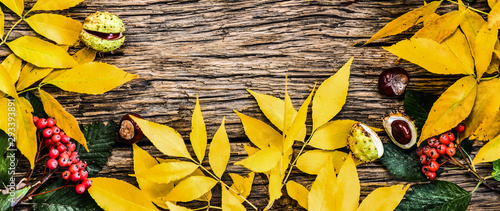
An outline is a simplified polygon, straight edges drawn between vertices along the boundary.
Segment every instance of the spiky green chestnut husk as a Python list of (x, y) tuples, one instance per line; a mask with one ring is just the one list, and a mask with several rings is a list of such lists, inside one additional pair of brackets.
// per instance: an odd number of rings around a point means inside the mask
[(351, 129), (348, 137), (348, 141), (349, 147), (355, 157), (356, 157), (363, 162), (370, 162), (376, 160), (382, 156), (384, 151), (382, 142), (376, 133), (372, 129), (365, 125), (361, 123), (356, 123)]
[(117, 16), (112, 14), (108, 12), (96, 12), (85, 19), (79, 38), (85, 45), (95, 50), (102, 52), (107, 52), (115, 50), (119, 48), (123, 44), (125, 40), (125, 36), (122, 34), (125, 30), (124, 24)]

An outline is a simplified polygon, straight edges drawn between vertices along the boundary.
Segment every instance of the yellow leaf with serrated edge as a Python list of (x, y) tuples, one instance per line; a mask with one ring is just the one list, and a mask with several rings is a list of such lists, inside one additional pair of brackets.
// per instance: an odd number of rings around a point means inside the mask
[(352, 56), (349, 61), (340, 69), (332, 76), (325, 80), (318, 88), (314, 97), (312, 107), (313, 131), (314, 131), (332, 119), (342, 108), (346, 101), (347, 93), (349, 84), (350, 68), (354, 58)]
[(489, 29), (485, 23), (481, 28), (476, 38), (475, 43), (475, 56), (474, 54), (476, 70), (477, 77), (478, 81), (487, 70), (491, 62), (495, 45), (498, 41), (498, 29)]
[(337, 176), (337, 183), (342, 191), (343, 195), (342, 210), (348, 211), (357, 209), (359, 203), (360, 189), (359, 177), (357, 172), (355, 163), (351, 155), (348, 155)]
[(474, 70), (474, 61), (470, 46), (469, 45), (466, 37), (460, 30), (456, 30), (456, 31), (444, 40), (443, 40), (441, 44), (445, 47), (449, 49), (457, 59), (458, 60), (460, 61), (462, 66), (469, 70)]
[(203, 119), (199, 102), (198, 96), (196, 96), (196, 104), (193, 112), (191, 124), (192, 124), (190, 136), (190, 140), (192, 144), (193, 148), (194, 151), (200, 163), (202, 162), (205, 156), (205, 154), (207, 143), (207, 136), (205, 123)]
[(466, 10), (465, 17), (460, 24), (460, 28), (462, 32), (466, 35), (470, 48), (474, 56), (475, 52), (475, 43), (477, 35), (482, 26), (487, 23), (482, 17), (482, 16), (473, 11), (469, 10)]
[(371, 193), (363, 200), (359, 206), (358, 211), (391, 211), (395, 209), (403, 198), (406, 192), (410, 185), (395, 185), (388, 187), (381, 187), (376, 189)]
[(233, 195), (229, 190), (227, 190), (225, 186), (221, 184), (222, 198), (222, 210), (241, 211), (247, 210), (246, 209), (238, 199), (238, 198)]
[(303, 172), (314, 175), (318, 174), (321, 169), (323, 168), (327, 161), (331, 161), (332, 164), (336, 172), (338, 173), (343, 164), (345, 159), (348, 154), (340, 151), (336, 151), (314, 150), (310, 150), (299, 156), (296, 164), (297, 168)]
[(270, 146), (274, 146), (279, 149), (283, 148), (282, 147), (282, 135), (278, 132), (272, 127), (261, 121), (238, 112), (239, 111), (234, 111), (238, 116), (242, 122), (245, 133), (251, 142), (261, 149), (266, 148)]
[(15, 101), (16, 116), (16, 125), (17, 129), (16, 143), (17, 147), (21, 152), (29, 161), (32, 169), (34, 167), (37, 150), (37, 142), (36, 133), (37, 129), (33, 122), (33, 114), (32, 116), (33, 109), (30, 103), (26, 98), (20, 98)]
[[(149, 199), (158, 206), (159, 206), (165, 209), (169, 209), (168, 208), (164, 201), (158, 198), (168, 194), (173, 188), (173, 183), (164, 184), (156, 183), (146, 179), (137, 177), (136, 179), (138, 184), (141, 191), (145, 192)], [(133, 144), (133, 156), (134, 172), (136, 175), (158, 164), (157, 160), (151, 156), (145, 151), (135, 144)]]
[(500, 27), (500, 4), (497, 3), (492, 9), (489, 13), (488, 16), (488, 28), (493, 29), (499, 29)]
[(180, 206), (178, 206), (172, 203), (167, 201), (166, 204), (167, 205), (169, 210), (174, 211), (191, 211), (193, 210)]
[[(0, 97), (0, 111), (3, 111), (1, 112), (0, 113), (0, 130), (2, 130), (6, 133), (8, 133), (8, 129), (9, 117), (8, 118), (9, 113), (8, 110), (10, 106), (9, 105), (9, 99), (5, 97)], [(13, 120), (12, 118), (11, 120)]]
[(14, 82), (18, 81), (21, 71), (22, 64), (22, 60), (19, 58), (14, 54), (9, 54), (11, 55), (7, 56), (1, 64), (6, 69), (10, 76), (13, 82)]
[(76, 66), (77, 62), (62, 48), (56, 45), (38, 38), (29, 36), (24, 36), (7, 43), (8, 47), (20, 58), (39, 67), (54, 68), (67, 68)]
[(217, 183), (217, 181), (211, 178), (203, 176), (192, 176), (185, 179), (175, 186), (173, 190), (166, 196), (161, 198), (170, 201), (179, 201), (184, 202), (191, 201), (198, 198), (204, 194), (212, 189)]
[(209, 158), (209, 163), (214, 173), (217, 177), (221, 178), (226, 169), (230, 156), (230, 148), (229, 139), (226, 132), (225, 125), (225, 118), (223, 118), (221, 125), (216, 132), (210, 145)]
[(342, 202), (343, 196), (342, 191), (337, 183), (336, 175), (331, 162), (327, 162), (323, 168), (320, 171), (318, 175), (312, 185), (308, 195), (308, 210), (323, 211), (340, 210), (341, 204), (336, 203), (337, 201)]
[(465, 10), (463, 11), (455, 11), (447, 13), (441, 16), (430, 23), (421, 28), (418, 32), (416, 32), (413, 38), (428, 38), (440, 43), (446, 38), (456, 31), (456, 30), (465, 17)]
[(256, 153), (242, 160), (235, 163), (235, 165), (242, 165), (251, 170), (255, 172), (265, 172), (270, 170), (276, 166), (280, 160), (281, 158), (281, 152), (275, 147), (266, 147), (268, 148), (264, 148)]
[(477, 86), (476, 80), (471, 76), (467, 76), (458, 80), (445, 91), (436, 101), (433, 105), (426, 121), (422, 129), (421, 135), (419, 140), (418, 145), (426, 139), (444, 132), (454, 127), (465, 119), (470, 113), (474, 104), (475, 98), (476, 98)]
[(309, 145), (313, 146), (313, 147), (325, 150), (333, 150), (347, 146), (347, 138), (351, 128), (358, 121), (350, 120), (335, 120), (327, 123), (317, 129), (311, 138)]
[(63, 71), (54, 77), (47, 78), (41, 82), (44, 84), (51, 84), (67, 91), (90, 94), (102, 94), (122, 84), (138, 77), (137, 75), (128, 73), (113, 65), (96, 62), (89, 62), (77, 66), (68, 70)]
[(4, 5), (15, 13), (19, 16), (21, 17), (24, 10), (24, 0), (0, 0), (0, 2), (4, 4)]
[(4, 35), (5, 27), (4, 29), (5, 23), (5, 16), (3, 11), (1, 9), (0, 11), (0, 37), (3, 37)]
[(14, 86), (14, 83), (10, 76), (10, 75), (4, 67), (3, 65), (0, 65), (0, 91), (12, 97), (17, 99), (18, 97), (18, 95)]
[(302, 185), (292, 180), (291, 180), (287, 182), (286, 187), (287, 192), (289, 196), (293, 199), (297, 201), (300, 206), (307, 209), (308, 205), (308, 198), (309, 190), (308, 190)]
[(40, 89), (39, 92), (40, 98), (43, 104), (44, 109), (48, 116), (53, 117), (57, 122), (58, 127), (62, 130), (69, 136), (74, 139), (84, 147), (88, 151), (86, 140), (82, 132), (79, 127), (78, 123), (74, 117), (70, 114), (64, 110), (64, 108), (60, 105), (58, 101), (48, 93)]
[(139, 173), (135, 175), (138, 178), (146, 179), (153, 182), (158, 183), (162, 183), (166, 184), (183, 178), (191, 174), (197, 169), (198, 165), (191, 162), (182, 161), (174, 162), (170, 162), (162, 163), (158, 164)]
[(105, 210), (158, 210), (155, 206), (143, 192), (134, 186), (124, 181), (112, 178), (107, 178), (100, 177), (96, 178), (91, 178), (92, 182), (92, 186), (87, 190), (91, 196), (99, 206)]
[(65, 1), (57, 0), (38, 0), (35, 4), (31, 10), (35, 11), (40, 10), (62, 10), (67, 9), (71, 7), (73, 7), (82, 2), (84, 1), (82, 0), (63, 0)]
[(277, 200), (282, 196), (282, 192), (281, 191), (282, 187), (282, 183), (284, 176), (283, 174), (280, 174), (280, 170), (277, 168), (273, 169), (272, 169), (268, 176), (269, 183), (268, 188), (270, 202)]
[(417, 24), (428, 15), (434, 14), (435, 10), (441, 5), (441, 1), (434, 1), (421, 7), (404, 14), (388, 23), (367, 41), (365, 44), (367, 44), (375, 40), (385, 37), (398, 34), (405, 31), (416, 24)]
[(234, 195), (240, 202), (240, 203), (244, 202), (244, 198), (247, 198), (250, 194), (252, 187), (252, 186), (254, 179), (255, 174), (254, 172), (250, 172), (249, 174), (245, 176), (241, 176), (237, 174), (228, 173), (234, 183), (231, 185), (231, 189), (235, 191), (230, 191), (230, 193)]
[(486, 141), (493, 139), (496, 135), (500, 134), (500, 111), (496, 111), (495, 113), (488, 116), (484, 119), (473, 134), (469, 139), (472, 139)]
[(474, 69), (470, 69), (461, 63), (461, 58), (457, 58), (449, 48), (436, 42), (436, 41), (426, 38), (413, 38), (409, 40), (403, 40), (391, 46), (383, 48), (401, 58), (418, 65), (432, 73), (441, 74), (465, 74), (470, 75), (474, 73)]
[(80, 64), (85, 64), (83, 63), (93, 62), (96, 56), (97, 52), (97, 51), (87, 47), (85, 47), (81, 49), (71, 56)]
[(313, 87), (312, 91), (299, 109), (297, 113), (293, 119), (290, 126), (288, 130), (285, 134), (285, 139), (283, 145), (283, 152), (287, 151), (292, 148), (295, 138), (305, 125), (308, 110), (310, 102), (311, 102), (313, 94), (315, 90), (315, 87)]
[(22, 68), (19, 80), (16, 87), (17, 91), (20, 91), (25, 89), (29, 87), (49, 74), (54, 69), (52, 68), (40, 68), (33, 65), (29, 63), (28, 63)]
[(25, 20), (34, 31), (43, 36), (59, 44), (64, 45), (71, 45), (75, 44), (78, 40), (79, 35), (82, 29), (82, 24), (78, 21), (68, 17), (62, 15), (42, 13), (40, 14), (36, 14), (26, 19)]
[(487, 162), (491, 162), (500, 159), (500, 135), (497, 135), (497, 136), (484, 145), (479, 151), (476, 156), (473, 160), (473, 165), (480, 163)]

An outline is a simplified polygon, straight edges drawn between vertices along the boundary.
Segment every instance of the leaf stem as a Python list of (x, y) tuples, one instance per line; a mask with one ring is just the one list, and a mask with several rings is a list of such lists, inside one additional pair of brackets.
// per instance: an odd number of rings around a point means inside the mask
[(309, 143), (311, 139), (315, 132), (314, 130), (313, 132), (304, 143), (302, 147), (299, 152), (295, 158), (291, 164), (290, 162), (290, 167), (289, 171), (288, 171), (286, 176), (283, 181), (281, 188), (283, 188), (286, 184), (286, 182), (291, 174), (293, 168), (298, 160), (298, 159), (303, 152), (305, 148)]
[(474, 189), (471, 193), (471, 195), (476, 191), (482, 182), (483, 181), (479, 181)]
[(479, 10), (469, 6), (470, 5), (466, 5), (456, 2), (457, 1), (447, 0), (448, 2), (461, 6), (466, 7), (466, 8), (471, 10), (485, 15), (489, 15), (489, 13)]
[(30, 197), (34, 197), (45, 194), (55, 191), (56, 191), (63, 188), (70, 187), (76, 187), (76, 185), (63, 185), (65, 186), (61, 186), (57, 188), (51, 190), (36, 194), (31, 195)]
[(23, 20), (24, 20), (24, 17), (21, 17), (18, 21), (14, 23), (14, 24), (9, 30), (5, 36), (0, 44), (1, 45), (5, 44), (6, 43), (8, 38), (10, 34), (17, 25)]
[(40, 87), (31, 87), (33, 88), (26, 89), (19, 92), (18, 91), (18, 95), (26, 92), (38, 89)]

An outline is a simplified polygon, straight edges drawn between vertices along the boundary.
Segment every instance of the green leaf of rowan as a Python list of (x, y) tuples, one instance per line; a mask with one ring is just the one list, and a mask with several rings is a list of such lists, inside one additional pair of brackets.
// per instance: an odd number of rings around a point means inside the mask
[(412, 186), (412, 191), (408, 191), (396, 210), (430, 211), (445, 210), (452, 210), (457, 211), (466, 210), (470, 201), (472, 194), (463, 189), (455, 184), (444, 181), (435, 181), (428, 184), (421, 184)]

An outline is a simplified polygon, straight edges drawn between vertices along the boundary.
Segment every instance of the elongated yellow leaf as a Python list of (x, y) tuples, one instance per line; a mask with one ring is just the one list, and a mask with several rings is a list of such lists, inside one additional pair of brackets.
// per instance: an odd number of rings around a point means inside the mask
[(355, 163), (351, 155), (348, 155), (337, 176), (337, 183), (340, 187), (343, 193), (343, 197), (342, 210), (349, 211), (357, 209), (359, 203), (360, 189), (360, 184), (358, 175)]
[(381, 29), (366, 42), (365, 45), (375, 40), (385, 37), (398, 34), (408, 29), (418, 23), (428, 15), (434, 14), (435, 10), (441, 5), (441, 1), (434, 1), (421, 7), (404, 14), (390, 22)]
[(308, 190), (302, 185), (292, 180), (291, 180), (287, 182), (286, 187), (287, 192), (289, 196), (293, 199), (297, 201), (300, 206), (307, 209), (308, 207), (308, 198), (309, 190)]
[(37, 142), (36, 133), (37, 129), (33, 123), (33, 114), (32, 116), (33, 109), (30, 103), (27, 99), (23, 98), (19, 98), (19, 99), (15, 101), (15, 107), (17, 115), (17, 119), (16, 124), (17, 128), (16, 133), (17, 131), (16, 143), (17, 147), (21, 152), (29, 161), (32, 169), (34, 166), (35, 160), (37, 152)]
[(461, 31), (465, 34), (470, 47), (473, 54), (473, 55), (477, 54), (473, 51), (475, 51), (476, 38), (482, 26), (487, 23), (482, 17), (482, 16), (473, 11), (469, 10), (466, 10), (465, 17), (461, 23), (460, 22), (460, 27)]
[(93, 62), (96, 56), (97, 51), (87, 47), (84, 47), (71, 56), (80, 64), (83, 64), (89, 62)]
[(349, 132), (352, 127), (357, 121), (351, 120), (334, 120), (336, 121), (331, 121), (318, 128), (313, 135), (310, 140), (309, 145), (313, 146), (313, 147), (325, 150), (333, 150), (347, 146), (347, 139)]
[(40, 68), (33, 65), (29, 63), (28, 63), (22, 68), (19, 80), (16, 87), (17, 91), (20, 91), (25, 89), (29, 87), (49, 74), (53, 69), (54, 68)]
[(268, 184), (269, 201), (272, 202), (279, 199), (282, 195), (282, 190), (281, 192), (282, 187), (282, 183), (284, 175), (282, 174), (281, 173), (279, 168), (274, 168), (276, 169), (272, 169), (270, 173), (268, 174), (269, 186)]
[(287, 80), (285, 83), (285, 92), (283, 112), (284, 112), (283, 125), (283, 134), (286, 134), (289, 129), (291, 124), (297, 113), (294, 107), (290, 96), (288, 92)]
[[(141, 191), (145, 192), (150, 201), (163, 208), (168, 210), (168, 208), (164, 201), (158, 198), (168, 194), (173, 188), (173, 183), (164, 184), (156, 183), (146, 179), (137, 177), (136, 179), (138, 184)], [(152, 166), (158, 165), (158, 161), (147, 153), (147, 152), (143, 150), (134, 143), (133, 148), (134, 173), (137, 175), (144, 171), (148, 170), (148, 169), (154, 167)]]
[(249, 146), (249, 144), (244, 144), (243, 146), (245, 151), (248, 155), (249, 156), (253, 155), (259, 151), (261, 150), (258, 148), (254, 148), (256, 147)]
[(178, 206), (172, 203), (167, 201), (166, 204), (167, 205), (169, 210), (174, 211), (191, 211), (193, 210), (180, 206)]
[(58, 127), (62, 129), (67, 135), (74, 139), (84, 147), (88, 151), (86, 139), (80, 129), (78, 124), (76, 120), (72, 115), (65, 111), (63, 107), (59, 103), (57, 100), (48, 93), (40, 89), (39, 94), (44, 108), (47, 115), (53, 117), (57, 122)]
[(474, 54), (475, 60), (476, 72), (478, 81), (482, 76), (487, 70), (491, 62), (495, 45), (498, 41), (498, 29), (489, 29), (486, 23), (481, 28), (476, 38), (475, 43), (475, 56)]
[(35, 4), (32, 9), (33, 11), (42, 10), (62, 10), (70, 8), (75, 6), (81, 2), (83, 2), (83, 0), (63, 0), (65, 1), (57, 0), (38, 0)]
[(112, 178), (107, 178), (99, 177), (97, 178), (92, 178), (92, 185), (89, 189), (88, 192), (99, 206), (105, 210), (149, 210), (151, 211), (158, 210), (145, 194), (145, 193), (140, 190), (134, 186), (124, 181)]
[(138, 178), (146, 179), (156, 183), (161, 183), (166, 184), (183, 178), (191, 174), (197, 169), (198, 165), (191, 162), (181, 161), (176, 162), (170, 162), (162, 163), (158, 164), (135, 175)]
[(234, 111), (239, 117), (242, 122), (246, 136), (250, 139), (251, 142), (261, 149), (266, 148), (270, 146), (274, 146), (279, 149), (283, 148), (282, 147), (282, 135), (273, 128), (265, 123), (261, 121), (251, 117), (245, 115), (236, 111)]
[(313, 100), (312, 110), (313, 126), (313, 131), (314, 131), (332, 119), (342, 108), (346, 101), (347, 94), (349, 83), (350, 69), (352, 62), (354, 58), (352, 56), (349, 61), (339, 70), (335, 74), (324, 81), (318, 88)]
[(4, 34), (5, 28), (4, 30), (5, 22), (5, 16), (3, 11), (1, 9), (0, 12), (0, 37), (3, 37), (4, 35)]
[(230, 191), (230, 193), (234, 195), (239, 201), (240, 203), (244, 202), (244, 198), (247, 198), (250, 194), (252, 187), (252, 186), (254, 179), (255, 174), (254, 172), (250, 172), (249, 174), (245, 176), (241, 176), (237, 174), (228, 173), (234, 183), (231, 185), (231, 189), (235, 191)]
[(331, 161), (332, 164), (336, 172), (338, 173), (343, 164), (347, 154), (343, 152), (339, 151), (312, 150), (309, 150), (301, 155), (298, 159), (296, 165), (298, 169), (308, 174), (317, 175), (327, 162), (327, 161)]
[(489, 7), (492, 8), (495, 6), (498, 1), (499, 0), (487, 0)]
[(492, 9), (489, 13), (488, 16), (488, 28), (493, 29), (499, 29), (500, 27), (500, 4), (497, 3)]
[(484, 145), (479, 151), (476, 156), (473, 160), (473, 165), (475, 165), (479, 163), (487, 162), (491, 162), (500, 159), (500, 135), (497, 135), (497, 136)]
[(468, 70), (474, 70), (474, 61), (470, 46), (469, 45), (466, 36), (459, 30), (457, 30), (444, 40), (442, 42), (442, 46), (448, 48), (450, 52), (452, 52), (455, 57), (461, 62), (462, 67), (464, 67)]
[(49, 42), (43, 40), (35, 37), (27, 36), (23, 36), (11, 42), (7, 43), (8, 47), (20, 58), (39, 67), (56, 68), (67, 68), (76, 66), (77, 62), (62, 48)]
[(205, 154), (207, 143), (207, 136), (205, 122), (204, 122), (199, 103), (198, 95), (196, 98), (196, 104), (193, 112), (192, 119), (191, 123), (192, 125), (190, 136), (191, 144), (192, 142), (193, 149), (200, 163), (202, 162), (205, 156)]
[(335, 172), (330, 162), (327, 162), (323, 168), (320, 171), (318, 175), (312, 185), (308, 195), (308, 210), (321, 211), (325, 211), (340, 210), (342, 204), (337, 204), (336, 201), (342, 202), (343, 198), (343, 194), (339, 194), (339, 192), (342, 193), (342, 191), (337, 183), (337, 180)]
[(315, 87), (313, 87), (312, 91), (299, 109), (298, 113), (295, 116), (288, 130), (285, 134), (285, 140), (283, 144), (283, 152), (287, 151), (292, 148), (295, 138), (297, 135), (305, 126), (309, 105), (312, 99), (313, 94), (315, 90)]
[(440, 44), (433, 40), (426, 38), (411, 38), (413, 39), (400, 41), (394, 45), (387, 47), (382, 47), (386, 50), (402, 58), (418, 65), (432, 73), (441, 74), (473, 74), (474, 70), (465, 66), (460, 62), (461, 58), (457, 58), (449, 48)]
[(78, 37), (82, 29), (82, 23), (71, 18), (65, 16), (54, 14), (40, 13), (42, 14), (36, 14), (26, 19), (25, 20), (34, 31), (43, 36), (59, 44), (66, 45), (73, 45), (78, 41)]
[(255, 172), (266, 172), (277, 166), (279, 161), (280, 161), (281, 157), (281, 152), (275, 147), (267, 147), (250, 156), (242, 160), (235, 163), (235, 165), (242, 165), (251, 170)]
[(6, 69), (9, 74), (11, 78), (12, 82), (14, 82), (18, 81), (19, 77), (21, 72), (22, 60), (19, 58), (14, 54), (9, 54), (11, 55), (7, 56), (1, 64)]
[(212, 189), (217, 183), (217, 181), (211, 178), (203, 176), (191, 176), (182, 181), (177, 185), (174, 188), (167, 196), (163, 197), (164, 200), (173, 201), (179, 201), (184, 202), (191, 201), (198, 198), (204, 194)]
[(410, 185), (392, 185), (394, 186), (377, 188), (365, 198), (359, 206), (358, 211), (391, 211), (395, 209), (403, 198), (406, 192)]
[(226, 169), (226, 167), (230, 157), (230, 148), (229, 139), (226, 132), (225, 127), (225, 118), (224, 118), (219, 128), (216, 132), (210, 145), (209, 158), (209, 163), (214, 173), (217, 177), (221, 178)]
[(500, 134), (500, 111), (496, 111), (495, 113), (488, 116), (484, 119), (470, 138), (471, 139), (481, 140), (484, 141), (488, 141), (492, 139), (497, 135)]
[(89, 62), (77, 66), (71, 69), (66, 70), (55, 77), (48, 78), (41, 82), (45, 84), (52, 84), (64, 90), (68, 91), (91, 94), (102, 94), (122, 84), (138, 77), (137, 75), (128, 73), (113, 65), (96, 62)]
[(22, 0), (0, 0), (0, 2), (4, 4), (4, 5), (15, 13), (19, 16), (21, 17), (24, 10), (24, 1)]
[[(9, 109), (9, 100), (8, 98), (2, 96), (1, 98), (0, 96), (0, 130), (2, 130), (6, 133), (10, 132), (8, 131), (9, 125), (8, 126), (9, 121), (9, 117), (8, 116), (9, 112), (8, 108)], [(10, 121), (15, 123), (15, 120), (16, 119), (10, 119), (14, 121)], [(14, 106), (11, 106), (15, 108), (15, 103)]]
[(14, 83), (6, 69), (5, 69), (3, 65), (0, 65), (0, 91), (12, 97), (17, 99), (18, 97), (18, 95), (14, 86)]
[(461, 11), (455, 11), (447, 13), (434, 20), (434, 21), (420, 29), (412, 38), (428, 38), (440, 43), (446, 38), (456, 31), (458, 27), (465, 17), (465, 10)]
[(476, 98), (477, 86), (476, 80), (471, 76), (467, 76), (458, 80), (443, 93), (433, 105), (426, 121), (422, 129), (421, 135), (418, 144), (430, 137), (444, 132), (454, 127), (465, 119), (470, 113), (474, 104), (475, 98)]
[(246, 211), (245, 207), (242, 204), (236, 197), (227, 190), (225, 186), (221, 184), (222, 196), (222, 210), (241, 211)]

